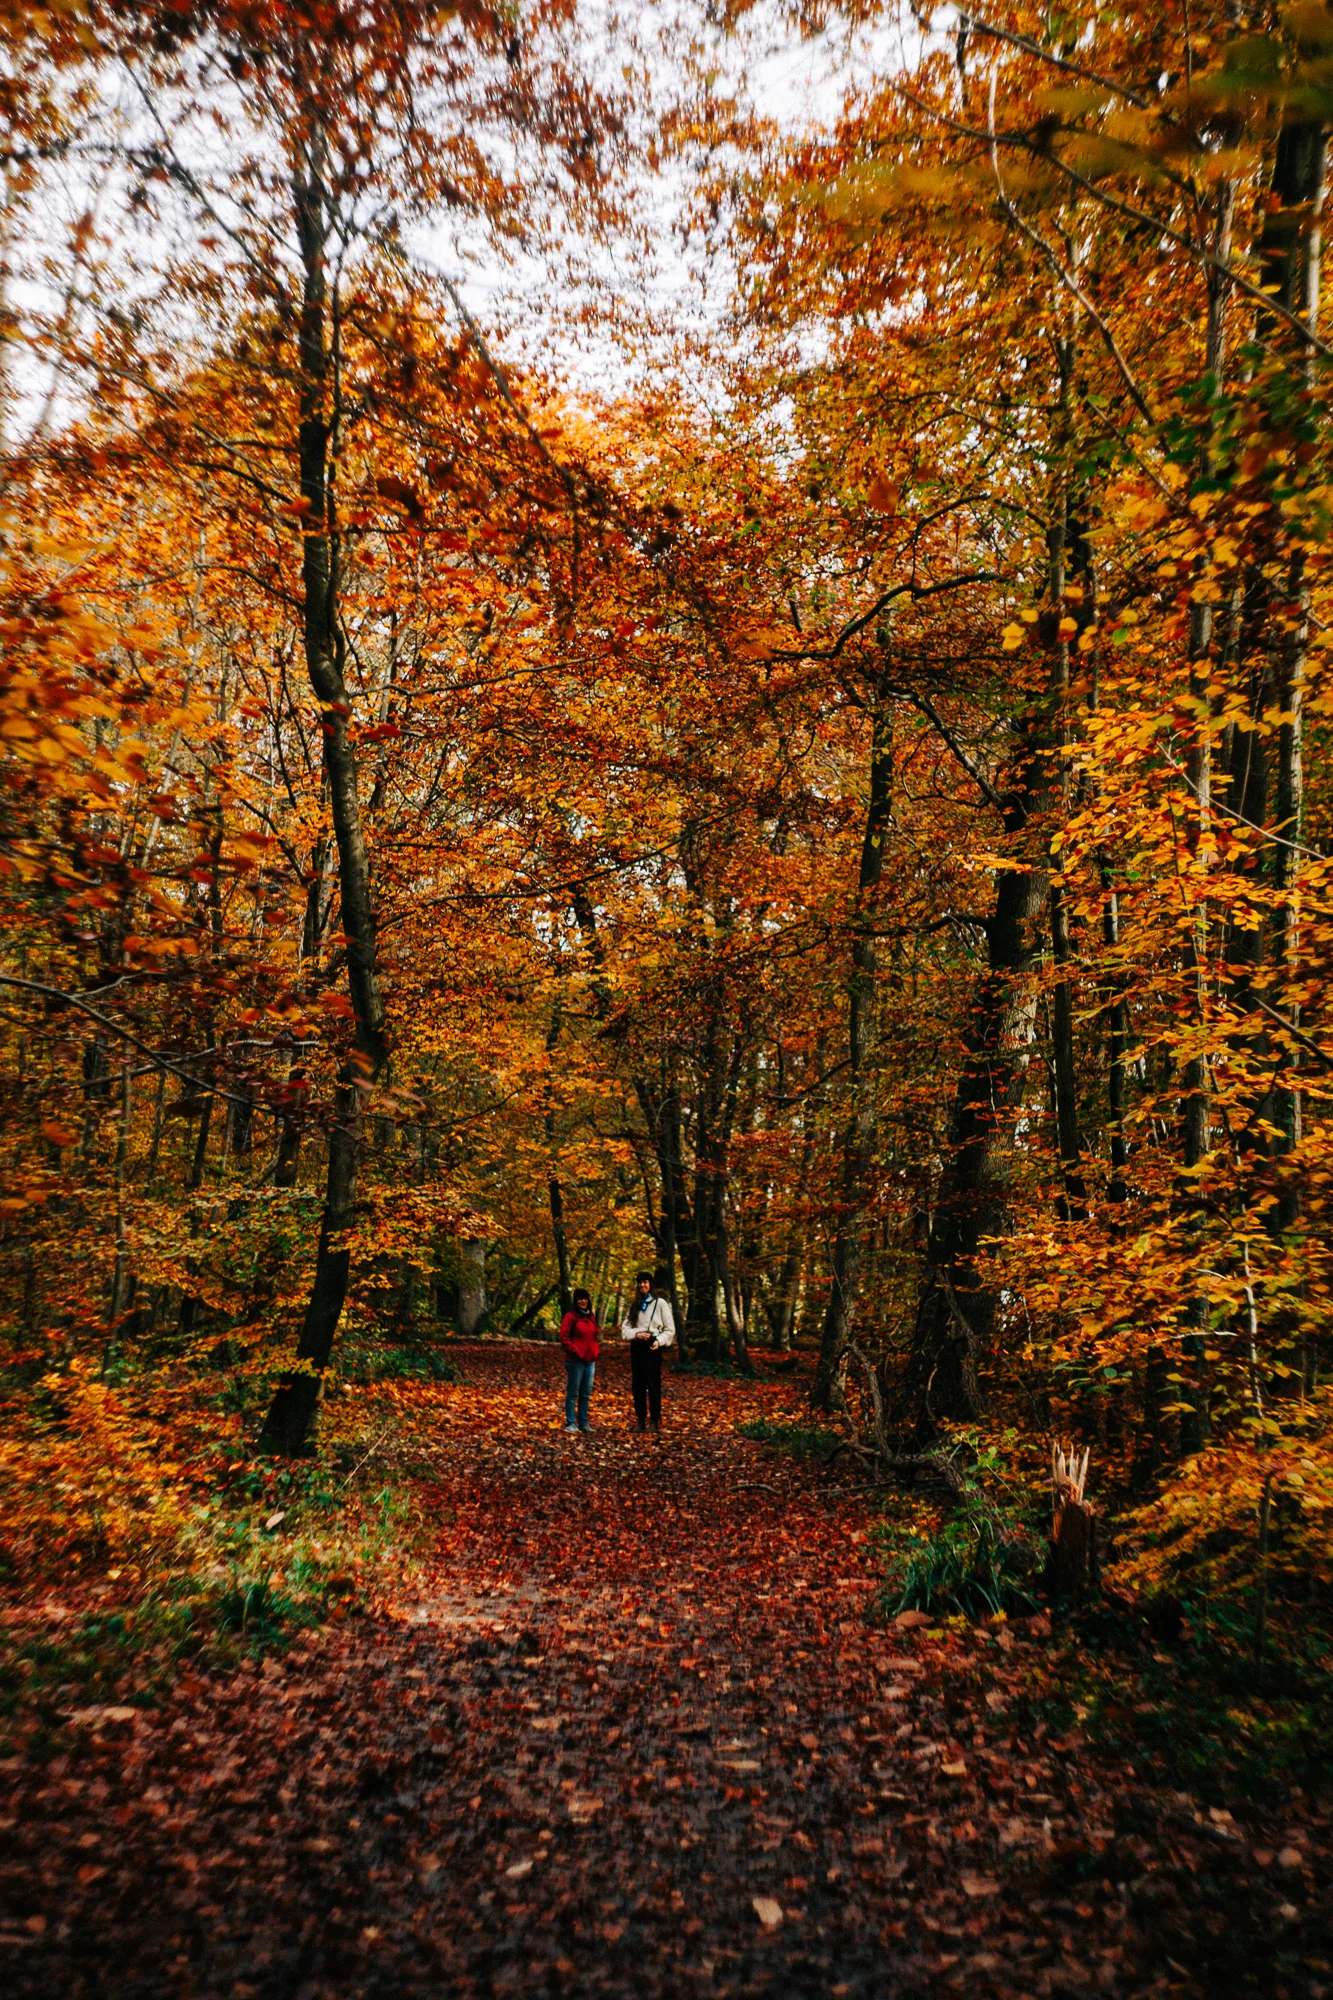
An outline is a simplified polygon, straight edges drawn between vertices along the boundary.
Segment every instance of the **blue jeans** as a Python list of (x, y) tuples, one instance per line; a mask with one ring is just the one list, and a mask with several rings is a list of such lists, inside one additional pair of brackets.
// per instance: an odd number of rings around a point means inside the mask
[(565, 1420), (567, 1429), (576, 1426), (581, 1430), (588, 1430), (588, 1409), (596, 1365), (594, 1361), (577, 1361), (566, 1356), (566, 1379)]

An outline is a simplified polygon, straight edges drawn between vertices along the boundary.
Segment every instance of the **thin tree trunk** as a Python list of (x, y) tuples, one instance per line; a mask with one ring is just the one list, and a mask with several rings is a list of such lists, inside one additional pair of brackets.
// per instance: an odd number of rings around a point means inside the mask
[[(1081, 1139), (1077, 1100), (1072, 991), (1067, 974), (1071, 959), (1069, 916), (1062, 883), (1057, 877), (1050, 882), (1049, 913), (1053, 959), (1060, 974), (1053, 989), (1051, 1032), (1057, 1139), (1063, 1182), (1061, 1209), (1066, 1221), (1086, 1214), (1086, 1189), (1081, 1162)], [(1070, 653), (1068, 639), (1057, 630), (1053, 653), (1056, 732), (1061, 751), (1060, 774), (1062, 794), (1068, 790), (1068, 704), (1070, 684)], [(1050, 541), (1050, 593), (1052, 605), (1063, 613), (1067, 578), (1069, 531), (1067, 492), (1062, 484)], [(1062, 408), (1068, 421), (1068, 372), (1072, 364), (1072, 351), (1067, 351), (1062, 368)]]
[(146, 1163), (145, 1176), (146, 1184), (151, 1187), (157, 1175), (164, 1118), (166, 1071), (160, 1068), (157, 1075), (151, 1140)]
[[(202, 1185), (204, 1174), (215, 1099), (212, 1087), (206, 1087), (206, 1093), (196, 1135), (187, 1182), (190, 1192), (198, 1191)], [(206, 1032), (206, 1047), (212, 1052), (216, 1047), (216, 1037), (211, 1025)], [(210, 1086), (212, 1081), (210, 1068)]]
[[(1052, 994), (1052, 1046), (1057, 1134), (1063, 1181), (1062, 1211), (1066, 1220), (1078, 1219), (1086, 1215), (1087, 1196), (1081, 1161), (1082, 1147), (1077, 1104), (1075, 1056), (1071, 986), (1067, 978), (1057, 980)], [(1068, 911), (1061, 885), (1052, 883), (1050, 894), (1050, 918), (1053, 959), (1059, 969), (1068, 969), (1071, 957)]]
[[(1189, 826), (1189, 844), (1196, 866), (1206, 866), (1212, 805), (1212, 675), (1213, 607), (1208, 603), (1194, 603), (1191, 608), (1190, 641), (1190, 690), (1193, 725), (1186, 753), (1186, 779), (1193, 805)], [(1187, 1305), (1187, 1331), (1181, 1347), (1188, 1370), (1183, 1399), (1189, 1406), (1181, 1422), (1181, 1445), (1186, 1453), (1202, 1450), (1209, 1432), (1209, 1387), (1206, 1358), (1207, 1299), (1197, 1292)], [(1189, 1059), (1182, 1073), (1182, 1159), (1185, 1172), (1183, 1201), (1198, 1210), (1197, 1170), (1209, 1151), (1211, 1115), (1210, 1082), (1207, 1062), (1201, 1053)], [(1205, 357), (1208, 373), (1219, 388), (1225, 361), (1226, 289), (1216, 280), (1210, 283)], [(1188, 950), (1188, 969), (1194, 981), (1198, 1026), (1203, 1027), (1209, 920), (1206, 902), (1196, 910)], [(1229, 180), (1220, 188), (1213, 246), (1220, 261), (1229, 262), (1235, 192)]]
[(115, 1163), (116, 1206), (114, 1263), (108, 1315), (108, 1331), (114, 1335), (127, 1308), (127, 1296), (133, 1287), (129, 1274), (126, 1203), (132, 1108), (132, 1075), (130, 1055), (127, 1048), (121, 1059), (119, 1119)]
[(294, 179), (293, 198), (303, 277), (299, 338), (299, 471), (305, 511), (302, 552), (303, 641), (308, 677), (321, 713), (324, 754), (338, 864), (341, 927), (346, 940), (347, 984), (355, 1022), (354, 1043), (339, 1070), (330, 1131), (325, 1191), (313, 1286), (297, 1346), (297, 1368), (278, 1386), (261, 1434), (260, 1449), (294, 1455), (305, 1447), (345, 1303), (350, 1265), (346, 1236), (353, 1219), (358, 1182), (363, 1104), (387, 1057), (385, 1014), (377, 967), (377, 922), (357, 784), (358, 776), (342, 662), (343, 646), (338, 610), (339, 553), (335, 514), (336, 378), (331, 379), (339, 331), (331, 310), (325, 265), (333, 212), (325, 184), (325, 145), (317, 126), (307, 140), (303, 169)]
[(799, 1295), (805, 1251), (808, 1221), (804, 1210), (815, 1146), (814, 1120), (810, 1118), (804, 1136), (795, 1192), (800, 1208), (789, 1229), (786, 1250), (769, 1308), (771, 1344), (776, 1351), (787, 1351), (791, 1347), (797, 1302)]
[(755, 1372), (754, 1364), (749, 1352), (745, 1315), (738, 1297), (730, 1262), (729, 1234), (725, 1213), (720, 1216), (717, 1234), (717, 1250), (728, 1333), (737, 1368), (744, 1376), (753, 1376)]
[[(1107, 1042), (1107, 1079), (1109, 1126), (1110, 1174), (1106, 1190), (1109, 1201), (1122, 1204), (1128, 1197), (1127, 1175), (1128, 1147), (1125, 1130), (1127, 1103), (1126, 1057), (1128, 1046), (1128, 1012), (1124, 996), (1124, 976), (1116, 970), (1113, 974), (1115, 996), (1109, 1008)], [(1120, 915), (1118, 895), (1110, 885), (1109, 867), (1103, 856), (1100, 867), (1104, 895), (1103, 918), (1103, 941), (1109, 953), (1115, 955), (1120, 943)]]
[[(552, 1228), (552, 1237), (557, 1260), (560, 1309), (562, 1317), (572, 1306), (570, 1262), (564, 1212), (563, 1193), (558, 1171), (558, 1132), (556, 1114), (547, 1077), (544, 1131), (549, 1166), (548, 1177), (548, 1197)], [(558, 999), (553, 1007), (546, 1040), (548, 1064), (558, 1044), (562, 1025), (562, 1011)]]
[(876, 1133), (875, 1077), (869, 1063), (874, 1022), (878, 957), (873, 934), (873, 905), (883, 872), (884, 846), (891, 819), (894, 739), (892, 716), (887, 703), (888, 661), (886, 656), (876, 688), (870, 759), (869, 794), (852, 924), (854, 937), (848, 995), (848, 1042), (851, 1104), (841, 1143), (837, 1221), (830, 1259), (831, 1281), (812, 1402), (826, 1411), (844, 1407), (848, 1344), (852, 1336), (865, 1242), (865, 1214)]
[[(1288, 614), (1292, 621), (1284, 646), (1279, 698), (1281, 715), (1274, 805), (1276, 841), (1273, 851), (1273, 884), (1279, 902), (1281, 931), (1277, 955), (1286, 980), (1297, 976), (1299, 954), (1298, 885), (1303, 819), (1303, 706), (1310, 636), (1311, 599), (1305, 550), (1297, 549), (1291, 559), (1288, 589)], [(1311, 335), (1317, 332), (1322, 258), (1322, 211), (1325, 194), (1327, 138), (1323, 127), (1307, 126), (1292, 159), (1279, 162), (1288, 172), (1285, 186), (1277, 175), (1279, 196), (1308, 211), (1299, 261), (1299, 311)], [(1275, 1091), (1273, 1121), (1282, 1135), (1274, 1148), (1279, 1154), (1292, 1152), (1300, 1140), (1301, 1108), (1299, 1090), (1283, 1085)], [(1270, 1226), (1277, 1235), (1294, 1227), (1299, 1211), (1299, 1193), (1293, 1178), (1281, 1178)], [(1307, 388), (1314, 386), (1314, 349), (1307, 346), (1303, 371)], [(1293, 1025), (1299, 1025), (1299, 1004), (1292, 1001), (1288, 1013)]]

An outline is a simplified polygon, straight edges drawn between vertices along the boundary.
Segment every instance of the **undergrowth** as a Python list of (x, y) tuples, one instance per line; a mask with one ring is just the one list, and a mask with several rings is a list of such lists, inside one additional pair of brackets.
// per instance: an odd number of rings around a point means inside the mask
[(396, 1344), (370, 1339), (355, 1339), (345, 1343), (339, 1355), (338, 1372), (344, 1381), (359, 1385), (370, 1385), (384, 1381), (394, 1381), (453, 1384), (462, 1379), (455, 1363), (436, 1346), (425, 1344)]
[(707, 1379), (728, 1380), (746, 1379), (727, 1355), (714, 1357), (704, 1354), (679, 1355), (674, 1364), (673, 1372), (680, 1375)]
[(829, 1463), (843, 1447), (843, 1440), (838, 1433), (830, 1429), (784, 1422), (763, 1416), (741, 1422), (737, 1427), (739, 1434), (774, 1449), (780, 1450), (800, 1460)]
[(1034, 1533), (1033, 1505), (1030, 1496), (1009, 1484), (999, 1452), (990, 1446), (979, 1452), (951, 1514), (926, 1525), (899, 1512), (879, 1524), (876, 1535), (887, 1573), (878, 1606), (885, 1616), (912, 1610), (982, 1619), (1002, 1614), (1025, 1614), (1039, 1609), (1038, 1589), (1043, 1556)]
[(1054, 1729), (1079, 1728), (1092, 1748), (1139, 1780), (1192, 1793), (1206, 1803), (1246, 1800), (1273, 1807), (1289, 1799), (1294, 1787), (1323, 1785), (1333, 1764), (1333, 1654), (1326, 1635), (1288, 1634), (1260, 1680), (1247, 1653), (1210, 1632), (1168, 1648), (1152, 1644), (1127, 1620), (1116, 1621), (1106, 1608), (1098, 1607), (1071, 1622), (1057, 1648), (1034, 1673), (1016, 1722), (1043, 1720)]
[(13, 1596), (0, 1631), (0, 1748), (9, 1751), (21, 1743), (31, 1755), (54, 1747), (70, 1714), (95, 1705), (149, 1706), (162, 1697), (182, 1671), (214, 1672), (289, 1646), (303, 1631), (367, 1608), (392, 1570), (411, 1558), (416, 1525), (411, 1495), (397, 1480), (367, 1488), (342, 1471), (354, 1446), (345, 1441), (327, 1446), (324, 1455), (291, 1467), (237, 1458), (211, 1492), (195, 1501), (170, 1548), (155, 1546), (136, 1563), (122, 1553), (110, 1566), (90, 1563), (81, 1576), (68, 1575), (59, 1594)]

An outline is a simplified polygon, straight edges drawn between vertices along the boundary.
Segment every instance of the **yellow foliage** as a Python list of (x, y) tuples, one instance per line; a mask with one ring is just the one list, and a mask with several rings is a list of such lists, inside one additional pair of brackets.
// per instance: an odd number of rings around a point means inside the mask
[(1272, 1485), (1267, 1569), (1276, 1576), (1298, 1577), (1327, 1586), (1333, 1576), (1333, 1392), (1325, 1388), (1302, 1406), (1299, 1428), (1289, 1423), (1265, 1441), (1252, 1424), (1181, 1463), (1174, 1475), (1152, 1500), (1125, 1518), (1131, 1554), (1120, 1575), (1139, 1588), (1156, 1589), (1189, 1576), (1193, 1588), (1217, 1594), (1254, 1579), (1259, 1563), (1259, 1515), (1265, 1484)]
[(137, 1563), (168, 1548), (186, 1527), (179, 1467), (160, 1458), (157, 1438), (97, 1376), (95, 1363), (88, 1359), (72, 1362), (67, 1372), (47, 1374), (40, 1385), (41, 1400), (20, 1414), (12, 1411), (0, 1444), (0, 1515), (4, 1522), (0, 1545), (9, 1564), (22, 1571), (57, 1560), (67, 1569), (93, 1561)]

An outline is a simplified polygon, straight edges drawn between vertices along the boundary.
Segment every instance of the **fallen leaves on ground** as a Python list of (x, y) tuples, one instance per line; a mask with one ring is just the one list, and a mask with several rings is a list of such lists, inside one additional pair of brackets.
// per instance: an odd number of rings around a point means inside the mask
[(113, 1706), (70, 1714), (52, 1757), (7, 1766), (0, 1973), (11, 1995), (279, 1996), (576, 1994), (971, 1995), (1243, 1995), (1314, 2000), (1328, 1980), (1329, 1851), (1313, 1802), (1296, 1797), (1280, 1823), (1251, 1824), (1098, 1764), (1081, 1742), (1009, 1720), (1046, 1645), (1020, 1631), (874, 1623), (876, 1571), (865, 1498), (832, 1469), (775, 1458), (736, 1434), (737, 1419), (794, 1403), (797, 1387), (669, 1378), (661, 1441), (630, 1432), (625, 1359), (612, 1353), (600, 1369), (593, 1436), (569, 1441), (558, 1419), (563, 1374), (549, 1348), (495, 1343), (465, 1352), (466, 1385), (423, 1392), (411, 1403), (412, 1445), (434, 1468), (420, 1500), (435, 1523), (434, 1555), (413, 1593), (372, 1619), (351, 1620), (225, 1680), (188, 1679), (155, 1711)]

